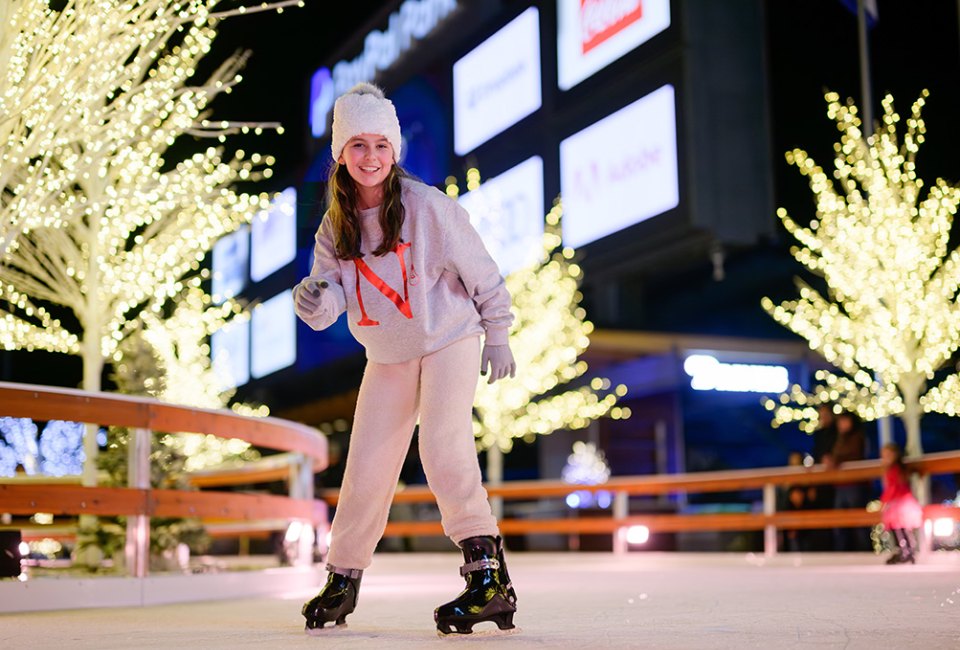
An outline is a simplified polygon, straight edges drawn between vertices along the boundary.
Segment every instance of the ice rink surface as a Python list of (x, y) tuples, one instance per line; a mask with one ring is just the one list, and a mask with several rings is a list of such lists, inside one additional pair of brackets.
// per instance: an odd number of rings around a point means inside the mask
[(438, 638), (432, 619), (433, 607), (454, 597), (462, 587), (458, 554), (379, 554), (363, 577), (358, 608), (347, 620), (348, 625), (314, 637), (304, 635), (300, 607), (316, 591), (287, 594), (282, 597), (218, 601), (149, 607), (94, 609), (0, 615), (0, 648), (61, 649), (351, 648), (406, 649), (476, 647), (514, 649), (543, 648), (762, 649), (960, 649), (960, 553), (932, 554), (915, 566), (884, 566), (882, 558), (869, 554), (782, 554), (771, 559), (749, 554), (631, 553), (620, 558), (608, 553), (508, 553), (507, 562), (518, 593), (517, 632), (508, 635), (492, 634), (493, 623), (480, 625), (473, 636)]

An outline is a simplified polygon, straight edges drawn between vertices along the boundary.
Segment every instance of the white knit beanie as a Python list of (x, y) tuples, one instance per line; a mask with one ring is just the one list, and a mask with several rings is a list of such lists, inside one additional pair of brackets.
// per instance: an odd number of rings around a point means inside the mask
[(334, 161), (339, 159), (345, 145), (352, 138), (363, 133), (382, 135), (392, 144), (395, 161), (399, 161), (401, 149), (401, 133), (399, 121), (393, 103), (385, 97), (382, 89), (370, 83), (362, 82), (354, 86), (335, 101), (333, 112), (332, 135), (331, 147)]

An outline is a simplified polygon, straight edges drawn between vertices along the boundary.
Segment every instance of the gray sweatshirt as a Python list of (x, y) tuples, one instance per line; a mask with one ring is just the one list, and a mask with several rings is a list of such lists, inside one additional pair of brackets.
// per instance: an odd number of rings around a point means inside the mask
[(314, 313), (305, 313), (297, 306), (297, 315), (315, 331), (330, 327), (346, 310), (352, 335), (365, 347), (367, 359), (379, 363), (398, 363), (433, 353), (460, 339), (484, 333), (487, 345), (507, 344), (509, 327), (512, 323), (511, 299), (498, 268), (470, 221), (466, 209), (434, 187), (406, 178), (401, 185), (406, 218), (401, 230), (401, 242), (395, 251), (376, 257), (370, 252), (378, 247), (383, 237), (378, 221), (379, 208), (360, 211), (362, 257), (356, 260), (336, 259), (330, 220), (324, 217), (315, 238), (314, 260), (310, 274), (294, 288), (294, 298), (309, 285), (328, 284), (321, 292), (320, 307)]

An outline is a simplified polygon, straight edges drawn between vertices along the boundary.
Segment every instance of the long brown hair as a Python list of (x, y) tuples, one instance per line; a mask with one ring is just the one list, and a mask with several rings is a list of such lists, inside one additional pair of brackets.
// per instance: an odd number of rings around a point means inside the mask
[[(358, 194), (355, 183), (349, 175), (347, 167), (335, 161), (328, 182), (328, 216), (333, 226), (335, 253), (337, 258), (347, 260), (360, 258), (361, 232), (358, 213)], [(395, 163), (384, 182), (383, 202), (380, 207), (378, 219), (383, 235), (383, 239), (379, 247), (373, 251), (373, 255), (380, 256), (392, 251), (399, 245), (401, 238), (401, 230), (405, 217), (404, 207), (401, 199), (401, 180), (409, 175)]]

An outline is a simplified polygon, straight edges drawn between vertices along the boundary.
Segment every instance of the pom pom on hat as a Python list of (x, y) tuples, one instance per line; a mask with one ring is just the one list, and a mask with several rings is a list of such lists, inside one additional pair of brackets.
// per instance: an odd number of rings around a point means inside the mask
[(399, 121), (393, 103), (385, 97), (382, 89), (370, 83), (362, 82), (357, 84), (337, 99), (334, 105), (333, 114), (331, 149), (334, 160), (339, 159), (345, 145), (351, 138), (364, 133), (382, 135), (392, 144), (395, 161), (399, 161), (401, 149), (401, 134)]

